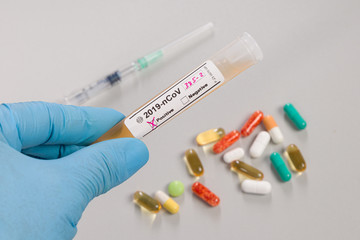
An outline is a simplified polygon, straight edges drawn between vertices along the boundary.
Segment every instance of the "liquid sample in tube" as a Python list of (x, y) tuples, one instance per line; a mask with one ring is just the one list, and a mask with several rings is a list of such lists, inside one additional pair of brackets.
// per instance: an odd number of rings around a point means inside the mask
[(238, 38), (199, 66), (156, 96), (117, 124), (94, 142), (99, 142), (115, 138), (128, 137), (142, 138), (156, 130), (161, 126), (165, 124), (227, 82), (251, 66), (262, 60), (263, 56), (261, 50), (254, 39), (248, 34), (244, 32), (243, 36)]

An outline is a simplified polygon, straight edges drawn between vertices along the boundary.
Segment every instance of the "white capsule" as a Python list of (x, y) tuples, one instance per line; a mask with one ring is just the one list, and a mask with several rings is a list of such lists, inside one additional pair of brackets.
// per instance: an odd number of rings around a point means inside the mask
[(260, 157), (269, 143), (270, 141), (270, 137), (269, 133), (265, 131), (261, 131), (257, 136), (254, 141), (250, 148), (249, 152), (251, 157), (256, 158)]
[(170, 198), (167, 194), (159, 190), (159, 192), (158, 190), (155, 194), (155, 199), (159, 201), (162, 205)]
[(225, 153), (223, 157), (224, 162), (229, 163), (230, 163), (235, 160), (239, 160), (243, 158), (245, 153), (244, 154), (244, 150), (242, 148), (238, 147), (239, 148), (236, 148), (232, 150)]
[(283, 142), (284, 138), (281, 131), (279, 127), (276, 127), (272, 128), (269, 132), (269, 133), (273, 142), (276, 144)]
[(272, 188), (270, 183), (266, 181), (261, 181), (245, 179), (241, 184), (241, 187), (242, 191), (246, 193), (259, 194), (268, 194), (270, 193)]

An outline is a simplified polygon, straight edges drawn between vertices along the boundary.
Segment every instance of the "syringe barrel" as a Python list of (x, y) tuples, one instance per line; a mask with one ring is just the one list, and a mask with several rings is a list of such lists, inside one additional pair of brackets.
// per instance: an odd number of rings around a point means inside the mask
[(83, 88), (76, 91), (75, 91), (64, 98), (65, 104), (74, 105), (80, 105), (84, 103), (93, 97), (97, 95), (105, 89), (111, 87), (112, 83), (106, 78), (97, 81)]
[(164, 57), (166, 57), (177, 54), (197, 42), (198, 42), (211, 34), (213, 29), (214, 23), (210, 22), (206, 24), (183, 36), (150, 53), (136, 60), (138, 64), (138, 70), (141, 70), (158, 61)]

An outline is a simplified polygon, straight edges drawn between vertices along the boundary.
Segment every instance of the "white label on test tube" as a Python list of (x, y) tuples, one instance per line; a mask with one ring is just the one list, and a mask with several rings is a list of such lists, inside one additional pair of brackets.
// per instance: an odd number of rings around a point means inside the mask
[(95, 143), (111, 139), (126, 137), (132, 137), (141, 138), (145, 136), (184, 111), (197, 102), (205, 97), (228, 81), (232, 79), (240, 73), (255, 64), (263, 58), (262, 52), (254, 39), (249, 34), (245, 33), (239, 37), (218, 52), (207, 61), (180, 80), (176, 82), (157, 96), (152, 99), (143, 106), (118, 123), (94, 142)]
[(208, 94), (218, 86), (224, 82), (224, 77), (220, 71), (210, 59), (196, 69), (175, 83), (159, 95), (134, 113), (125, 120), (125, 124), (135, 138), (142, 138), (189, 107), (195, 102), (206, 96)]

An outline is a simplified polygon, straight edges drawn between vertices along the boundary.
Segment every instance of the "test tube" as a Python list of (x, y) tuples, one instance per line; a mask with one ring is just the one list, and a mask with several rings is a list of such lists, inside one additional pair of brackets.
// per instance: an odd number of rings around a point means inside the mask
[(117, 124), (94, 142), (98, 142), (110, 139), (125, 137), (129, 137), (142, 138), (156, 130), (161, 126), (166, 123), (215, 90), (251, 66), (262, 60), (263, 56), (261, 49), (253, 38), (247, 32), (218, 52), (208, 60), (176, 82)]

